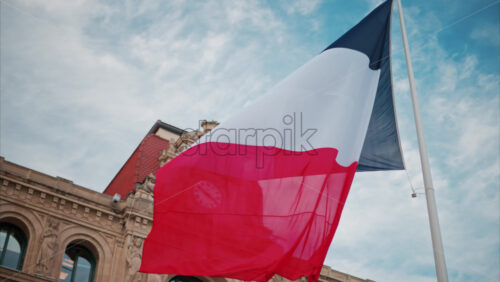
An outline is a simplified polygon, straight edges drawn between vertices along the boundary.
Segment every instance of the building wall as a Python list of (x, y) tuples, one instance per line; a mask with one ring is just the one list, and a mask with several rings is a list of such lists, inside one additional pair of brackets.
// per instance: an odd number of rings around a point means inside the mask
[(125, 198), (129, 193), (135, 189), (137, 183), (142, 182), (147, 175), (151, 173), (155, 173), (160, 168), (160, 164), (158, 160), (161, 154), (162, 150), (169, 148), (169, 141), (166, 140), (155, 134), (148, 134), (142, 141), (110, 183), (103, 193), (109, 195), (113, 195), (116, 193), (120, 194), (122, 198)]
[(154, 133), (157, 135), (161, 137), (166, 140), (170, 141), (171, 143), (175, 143), (175, 141), (181, 136), (165, 129), (161, 128), (160, 128)]
[(126, 238), (123, 233), (123, 226), (125, 220), (123, 211), (114, 210), (111, 204), (111, 196), (95, 192), (74, 184), (70, 181), (57, 177), (51, 177), (6, 161), (1, 157), (0, 162), (0, 222), (6, 222), (11, 223), (23, 230), (27, 237), (27, 249), (22, 268), (22, 272), (40, 277), (53, 281), (59, 274), (66, 246), (71, 243), (78, 243), (88, 248), (98, 260), (95, 276), (97, 281), (124, 281), (117, 277), (123, 277), (116, 265), (115, 258), (123, 257), (122, 251)]
[[(7, 161), (0, 157), (0, 221), (14, 224), (26, 234), (28, 243), (22, 271), (15, 271), (0, 266), (0, 280), (4, 281), (58, 281), (65, 250), (70, 243), (77, 243), (89, 249), (97, 259), (95, 277), (95, 282), (121, 282), (125, 281), (156, 282), (166, 282), (174, 275), (155, 275), (139, 273), (143, 242), (151, 228), (153, 207), (152, 190), (154, 186), (154, 176), (148, 176), (138, 188), (124, 200), (114, 204), (110, 195), (99, 193), (74, 184), (70, 181), (59, 177), (52, 177)], [(333, 270), (325, 265), (320, 280), (325, 281), (367, 281)], [(199, 277), (204, 282), (232, 282), (237, 280), (232, 279)], [(272, 281), (289, 281), (276, 275)]]

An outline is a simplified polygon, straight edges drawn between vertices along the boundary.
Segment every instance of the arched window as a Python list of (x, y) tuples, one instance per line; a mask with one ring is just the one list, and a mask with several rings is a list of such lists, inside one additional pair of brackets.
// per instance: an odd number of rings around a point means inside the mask
[(191, 276), (184, 276), (178, 275), (169, 280), (169, 282), (201, 282), (203, 281), (195, 277)]
[(66, 248), (60, 274), (59, 281), (70, 282), (92, 282), (94, 279), (94, 275), (96, 262), (94, 257), (88, 249), (80, 245), (75, 244), (71, 244)]
[(25, 234), (19, 228), (14, 225), (6, 223), (0, 223), (0, 265), (6, 267), (13, 269), (21, 270), (22, 268), (25, 253), (26, 249), (27, 241)]

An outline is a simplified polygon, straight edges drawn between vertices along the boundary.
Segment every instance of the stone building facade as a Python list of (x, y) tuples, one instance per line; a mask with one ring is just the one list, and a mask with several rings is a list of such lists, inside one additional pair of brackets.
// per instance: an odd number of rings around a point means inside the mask
[[(71, 181), (60, 177), (53, 177), (8, 161), (0, 156), (0, 281), (90, 281), (103, 282), (165, 282), (169, 281), (210, 282), (234, 282), (234, 279), (202, 277), (184, 277), (172, 275), (161, 275), (145, 274), (138, 272), (141, 260), (143, 242), (152, 226), (154, 174), (150, 174), (122, 199), (103, 193), (96, 192), (75, 184)], [(160, 153), (157, 160), (163, 164), (171, 159), (190, 143), (194, 141), (214, 124), (205, 124), (206, 128), (201, 131), (182, 133), (169, 148)], [(325, 265), (321, 273), (320, 281), (369, 281), (336, 271)], [(271, 281), (289, 281), (276, 275)], [(7, 267), (9, 260), (14, 263)], [(6, 243), (6, 238), (10, 238), (10, 243)]]

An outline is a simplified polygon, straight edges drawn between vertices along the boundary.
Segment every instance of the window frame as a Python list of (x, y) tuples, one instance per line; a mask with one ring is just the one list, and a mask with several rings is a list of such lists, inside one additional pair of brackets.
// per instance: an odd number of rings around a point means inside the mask
[[(24, 263), (24, 258), (25, 258), (28, 240), (26, 234), (22, 230), (22, 229), (15, 225), (10, 223), (4, 222), (0, 222), (0, 230), (3, 230), (5, 228), (7, 235), (4, 243), (2, 247), (2, 251), (0, 253), (0, 266), (6, 268), (13, 269), (21, 271)], [(11, 268), (2, 264), (5, 257), (9, 240), (12, 236), (19, 242), (20, 248), (20, 254), (15, 268)], [(20, 241), (13, 235), (17, 233), (18, 235), (19, 233)]]
[(181, 275), (177, 275), (168, 280), (170, 282), (202, 282), (204, 281), (195, 276), (187, 276)]
[[(95, 279), (95, 275), (97, 263), (95, 256), (89, 249), (82, 245), (70, 243), (65, 249), (65, 251), (63, 255), (63, 262), (64, 260), (64, 255), (66, 255), (68, 250), (71, 249), (75, 249), (75, 259), (73, 262), (73, 267), (70, 274), (71, 274), (71, 278), (69, 282), (75, 282), (74, 280), (76, 276), (75, 274), (76, 274), (78, 263), (78, 258), (81, 257), (87, 259), (91, 266), (90, 269), (89, 277), (89, 281), (87, 282), (93, 282)], [(89, 257), (88, 259), (84, 256), (80, 255), (80, 252), (84, 252), (88, 253)], [(61, 265), (61, 270), (62, 272), (63, 265)], [(69, 254), (68, 257), (70, 257)], [(59, 281), (61, 281), (60, 278)]]

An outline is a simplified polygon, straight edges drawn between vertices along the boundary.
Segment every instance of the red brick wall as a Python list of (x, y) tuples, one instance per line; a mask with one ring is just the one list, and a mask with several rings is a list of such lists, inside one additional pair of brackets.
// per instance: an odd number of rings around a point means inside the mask
[(113, 195), (116, 193), (120, 194), (123, 200), (127, 196), (129, 192), (135, 189), (136, 183), (141, 183), (148, 174), (151, 173), (156, 174), (156, 171), (160, 168), (158, 159), (163, 149), (167, 149), (169, 145), (169, 141), (153, 134), (150, 134), (144, 138), (140, 144), (110, 183), (103, 193)]

